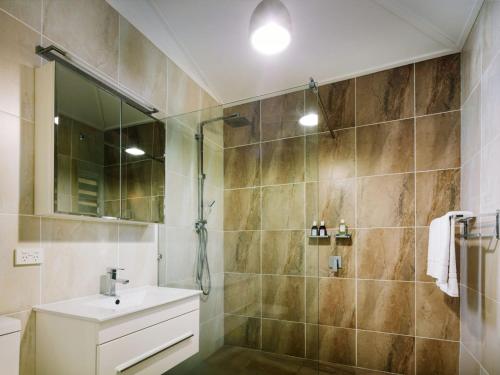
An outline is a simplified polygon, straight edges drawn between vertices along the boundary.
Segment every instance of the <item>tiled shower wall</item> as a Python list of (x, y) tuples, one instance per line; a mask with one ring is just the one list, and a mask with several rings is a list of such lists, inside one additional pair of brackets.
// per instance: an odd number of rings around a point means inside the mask
[[(500, 209), (500, 173), (499, 169), (500, 153), (500, 1), (485, 0), (463, 50), (462, 81), (462, 198), (462, 208), (478, 214), (487, 214)], [(500, 374), (500, 246), (498, 241), (487, 238), (479, 240), (470, 240), (462, 243), (461, 284), (461, 333), (460, 370), (462, 374), (472, 375), (485, 374)], [(487, 215), (476, 221), (474, 230), (487, 235), (494, 233), (494, 215)]]
[[(200, 121), (221, 117), (222, 111), (221, 106), (167, 119), (167, 186), (165, 228), (166, 244), (164, 255), (166, 260), (165, 269), (159, 273), (166, 278), (160, 281), (160, 285), (198, 289), (195, 276), (197, 260), (198, 238), (194, 228), (198, 213), (197, 144), (195, 137)], [(182, 374), (189, 373), (190, 367), (211, 354), (223, 345), (223, 233), (222, 229), (223, 201), (223, 164), (222, 123), (214, 122), (205, 127), (204, 154), (204, 162), (206, 178), (205, 185), (205, 217), (207, 221), (208, 238), (207, 245), (212, 284), (212, 289), (209, 296), (202, 296), (200, 318), (200, 353), (170, 372)], [(211, 208), (207, 207), (211, 201), (216, 201)]]
[[(126, 268), (122, 276), (131, 279), (131, 287), (157, 283), (158, 233), (165, 233), (161, 226), (153, 225), (139, 226), (49, 219), (35, 216), (33, 207), (34, 103), (34, 69), (44, 62), (34, 54), (36, 44), (58, 44), (98, 71), (170, 115), (187, 112), (214, 105), (215, 101), (169, 59), (103, 0), (32, 0), (20, 1), (0, 0), (0, 143), (0, 315), (9, 315), (20, 318), (23, 323), (21, 355), (21, 374), (34, 374), (35, 338), (35, 320), (31, 308), (36, 304), (97, 293), (99, 289), (99, 277), (107, 266), (119, 264)], [(43, 266), (13, 267), (12, 262), (15, 247), (44, 247), (45, 258)]]
[[(460, 55), (456, 54), (322, 86), (318, 92), (327, 109), (330, 124), (335, 130), (335, 139), (331, 138), (324, 123), (319, 125), (319, 134), (307, 133), (296, 121), (315, 100), (309, 91), (301, 91), (227, 108), (225, 114), (238, 112), (251, 120), (251, 126), (224, 129), (224, 281), (225, 343), (295, 356), (401, 374), (457, 374), (458, 368), (460, 311), (459, 300), (445, 296), (426, 275), (426, 248), (429, 224), (433, 218), (460, 207)], [(320, 240), (319, 244), (306, 237), (313, 220), (324, 220), (333, 233), (342, 218), (347, 222), (353, 235), (352, 241)], [(335, 274), (328, 269), (329, 255), (342, 255), (343, 268)]]

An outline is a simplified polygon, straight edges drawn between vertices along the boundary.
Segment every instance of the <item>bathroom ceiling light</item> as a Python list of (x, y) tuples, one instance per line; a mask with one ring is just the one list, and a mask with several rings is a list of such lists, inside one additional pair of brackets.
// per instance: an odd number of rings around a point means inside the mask
[(263, 0), (258, 5), (252, 14), (250, 21), (250, 38), (252, 46), (258, 51), (267, 55), (272, 55), (281, 52), (287, 48), (291, 40), (291, 18), (287, 9), (280, 0)]
[(146, 153), (142, 150), (136, 147), (130, 147), (132, 148), (128, 148), (124, 151), (127, 153), (134, 156), (140, 156), (145, 154)]
[(302, 126), (311, 127), (317, 126), (319, 121), (318, 114), (316, 113), (310, 113), (303, 116), (299, 119), (299, 122)]

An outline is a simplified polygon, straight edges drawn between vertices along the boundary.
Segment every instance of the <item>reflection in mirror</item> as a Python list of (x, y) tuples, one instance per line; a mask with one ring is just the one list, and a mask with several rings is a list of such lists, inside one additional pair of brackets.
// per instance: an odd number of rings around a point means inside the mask
[(137, 221), (160, 222), (164, 221), (165, 149), (165, 124), (144, 114), (123, 101), (122, 106), (122, 127), (121, 131), (122, 159), (121, 174), (122, 178), (121, 189), (122, 218)]
[(75, 72), (56, 63), (56, 103), (54, 123), (55, 141), (55, 171), (54, 208), (55, 212), (100, 217), (111, 217), (137, 221), (156, 222), (163, 222), (165, 132), (164, 123), (144, 114)]

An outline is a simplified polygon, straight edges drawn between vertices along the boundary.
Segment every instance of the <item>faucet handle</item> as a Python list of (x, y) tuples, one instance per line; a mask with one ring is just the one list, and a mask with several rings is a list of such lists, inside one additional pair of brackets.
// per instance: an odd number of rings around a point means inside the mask
[(106, 270), (108, 273), (120, 271), (118, 270), (125, 270), (125, 268), (117, 267), (107, 267)]

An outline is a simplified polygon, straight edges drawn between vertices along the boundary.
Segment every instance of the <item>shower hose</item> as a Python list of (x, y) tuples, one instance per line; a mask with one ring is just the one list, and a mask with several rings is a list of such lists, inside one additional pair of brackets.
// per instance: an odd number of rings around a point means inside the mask
[(198, 255), (196, 275), (198, 285), (204, 295), (208, 296), (210, 292), (211, 288), (211, 278), (207, 250), (208, 232), (204, 224), (197, 226), (198, 242)]

